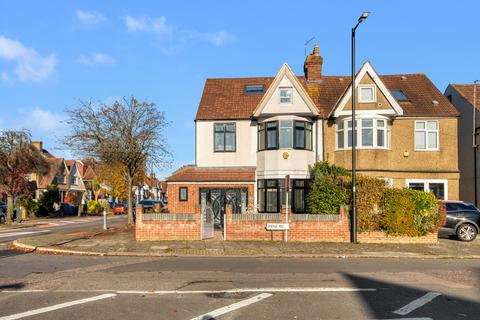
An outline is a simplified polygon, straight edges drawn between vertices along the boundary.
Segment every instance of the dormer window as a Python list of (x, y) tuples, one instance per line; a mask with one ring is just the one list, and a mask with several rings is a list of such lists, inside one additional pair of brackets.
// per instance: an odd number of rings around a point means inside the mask
[(360, 85), (359, 88), (359, 102), (362, 103), (372, 103), (376, 102), (376, 93), (375, 86), (373, 85)]
[(279, 89), (280, 99), (280, 103), (283, 104), (291, 104), (292, 102), (292, 93), (293, 89), (290, 87), (283, 87)]

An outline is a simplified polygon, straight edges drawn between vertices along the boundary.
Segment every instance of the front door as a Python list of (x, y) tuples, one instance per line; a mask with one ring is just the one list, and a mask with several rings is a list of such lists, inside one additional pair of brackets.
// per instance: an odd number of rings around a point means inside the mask
[(247, 188), (200, 188), (200, 196), (201, 202), (205, 201), (212, 209), (214, 218), (214, 225), (216, 229), (223, 229), (224, 223), (224, 217), (227, 204), (232, 206), (232, 213), (241, 213), (246, 209), (247, 205)]

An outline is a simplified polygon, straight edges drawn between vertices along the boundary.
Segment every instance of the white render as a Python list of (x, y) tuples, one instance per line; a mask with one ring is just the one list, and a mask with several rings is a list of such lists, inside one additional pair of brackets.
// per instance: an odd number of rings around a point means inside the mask
[[(208, 121), (196, 120), (196, 165), (199, 167), (256, 167), (257, 143), (257, 128), (256, 123), (249, 120), (242, 120)], [(214, 123), (236, 123), (236, 152), (214, 152)]]
[[(279, 85), (275, 89), (271, 97), (266, 103), (263, 109), (261, 114), (262, 116), (269, 115), (290, 114), (294, 113), (299, 114), (310, 114), (312, 113), (306, 102), (303, 98), (295, 88), (292, 83), (287, 76), (283, 76), (282, 80), (281, 80)], [(280, 103), (280, 98), (279, 89), (283, 87), (293, 88), (293, 96), (291, 104), (284, 104)]]

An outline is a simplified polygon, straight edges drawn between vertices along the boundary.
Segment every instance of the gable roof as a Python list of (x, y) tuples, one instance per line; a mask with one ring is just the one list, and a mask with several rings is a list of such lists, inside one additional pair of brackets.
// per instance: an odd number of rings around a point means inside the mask
[[(453, 88), (465, 99), (473, 106), (474, 104), (474, 84), (450, 84), (449, 86)], [(476, 95), (476, 108), (480, 110), (480, 85), (478, 85)]]
[(314, 116), (319, 114), (318, 110), (315, 105), (305, 88), (300, 82), (288, 65), (289, 64), (284, 63), (272, 82), (269, 86), (268, 90), (266, 91), (261, 100), (253, 112), (253, 116), (258, 117), (261, 113), (279, 85), (283, 78), (286, 77), (292, 84), (295, 89), (299, 94), (302, 98), (305, 103)]
[[(377, 73), (368, 61), (363, 64), (361, 68), (355, 77), (355, 89), (359, 86), (362, 79), (368, 74), (375, 84), (380, 91), (385, 97), (390, 104), (393, 110), (388, 110), (388, 112), (398, 115), (403, 115), (403, 110), (397, 101), (390, 92), (385, 86), (383, 82), (379, 77)], [(332, 109), (329, 115), (330, 117), (333, 113), (336, 117), (341, 113), (348, 102), (352, 96), (352, 83), (350, 83), (347, 88), (339, 103)]]
[(39, 183), (38, 184), (38, 188), (42, 189), (46, 189), (49, 185), (53, 184), (57, 184), (54, 181), (58, 171), (64, 166), (64, 159), (62, 158), (46, 158), (46, 159), (49, 164), (49, 169), (48, 173), (42, 176)]
[[(200, 120), (249, 120), (265, 94), (245, 94), (244, 89), (245, 85), (264, 85), (266, 93), (276, 78), (272, 77), (260, 77), (256, 78), (229, 78), (207, 79), (195, 119)], [(430, 116), (439, 117), (458, 117), (458, 112), (448, 100), (424, 74), (397, 74), (395, 75), (380, 75), (379, 77), (388, 91), (401, 90), (408, 96), (409, 101), (397, 101), (403, 112), (403, 116), (408, 117)], [(297, 76), (298, 81), (305, 88), (318, 111), (320, 117), (327, 118), (330, 113), (345, 93), (351, 82), (349, 76), (323, 76), (321, 80), (308, 83), (303, 76)]]

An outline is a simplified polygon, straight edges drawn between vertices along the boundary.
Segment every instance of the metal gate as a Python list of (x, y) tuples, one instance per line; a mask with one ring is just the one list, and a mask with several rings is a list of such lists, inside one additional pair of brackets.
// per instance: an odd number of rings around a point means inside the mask
[(201, 240), (213, 238), (214, 234), (214, 214), (211, 206), (202, 203), (201, 208)]
[(200, 188), (200, 202), (202, 206), (210, 206), (213, 212), (213, 217), (214, 227), (218, 229), (223, 229), (226, 205), (232, 205), (232, 213), (241, 213), (246, 209), (247, 203), (247, 188)]

